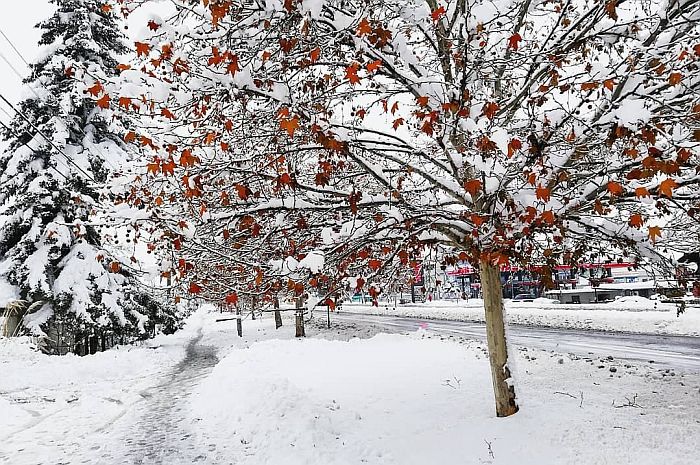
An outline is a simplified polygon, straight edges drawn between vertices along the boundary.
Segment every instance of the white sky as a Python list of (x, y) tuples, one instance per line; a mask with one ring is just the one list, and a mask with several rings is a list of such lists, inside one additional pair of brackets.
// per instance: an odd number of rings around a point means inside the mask
[[(40, 36), (40, 31), (34, 28), (35, 24), (49, 17), (53, 11), (53, 6), (49, 4), (47, 0), (22, 0), (11, 2), (7, 5), (3, 5), (3, 12), (0, 16), (0, 29), (13, 43), (28, 62), (32, 62), (37, 54), (38, 48), (37, 43)], [(0, 93), (11, 101), (15, 102), (19, 100), (21, 81), (15, 74), (2, 57), (3, 55), (23, 76), (28, 74), (28, 70), (21, 59), (13, 50), (4, 37), (0, 34), (0, 87)], [(0, 111), (0, 120), (7, 121), (8, 116)]]

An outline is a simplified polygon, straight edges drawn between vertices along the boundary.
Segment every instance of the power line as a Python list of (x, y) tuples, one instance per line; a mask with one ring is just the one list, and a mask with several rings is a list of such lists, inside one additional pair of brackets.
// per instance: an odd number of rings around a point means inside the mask
[[(10, 45), (24, 63), (29, 66), (27, 61), (4, 32), (0, 28), (0, 33)], [(93, 143), (92, 146), (99, 154), (106, 163), (110, 165), (113, 170), (117, 171), (117, 167), (109, 160), (96, 144)], [(20, 79), (20, 80), (24, 81), (24, 77), (0, 51), (0, 56), (5, 62)], [(82, 66), (86, 74), (90, 76), (97, 81), (100, 81), (96, 76), (92, 75), (82, 63), (73, 63)], [(38, 101), (43, 100), (31, 85), (28, 86), (32, 93), (36, 96)], [(85, 135), (86, 135), (84, 131), (80, 131)]]
[(12, 70), (21, 80), (24, 80), (24, 76), (15, 68), (5, 55), (1, 52), (0, 53), (0, 57)]
[(54, 148), (62, 155), (64, 156), (67, 162), (71, 164), (82, 173), (91, 181), (97, 184), (96, 180), (85, 171), (65, 154), (62, 149), (57, 146), (53, 141), (44, 134), (31, 122), (27, 116), (22, 113), (10, 102), (6, 99), (2, 93), (0, 93), (0, 99), (4, 101), (13, 111), (23, 119), (40, 135)]
[(29, 64), (22, 55), (12, 42), (0, 27), (0, 33), (5, 39), (9, 44), (11, 47), (20, 58), (25, 64), (25, 65), (29, 67), (30, 66)]
[[(0, 119), (0, 124), (15, 137), (19, 140), (19, 136), (13, 129), (8, 126), (2, 121)], [(48, 164), (48, 167), (52, 169), (67, 181), (69, 181), (68, 177), (53, 166)], [(33, 148), (26, 143), (21, 144), (25, 146), (30, 149), (33, 153), (37, 155), (42, 155)], [(58, 159), (55, 160), (58, 161)]]

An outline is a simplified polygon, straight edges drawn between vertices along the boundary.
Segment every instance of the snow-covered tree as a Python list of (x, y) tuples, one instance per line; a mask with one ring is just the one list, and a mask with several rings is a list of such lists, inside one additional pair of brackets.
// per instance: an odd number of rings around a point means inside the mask
[(30, 67), (31, 73), (24, 83), (24, 98), (16, 109), (16, 116), (4, 133), (9, 146), (0, 156), (0, 277), (19, 290), (21, 298), (30, 302), (43, 302), (41, 309), (26, 319), (35, 330), (49, 330), (49, 345), (62, 352), (73, 347), (54, 347), (65, 342), (54, 340), (64, 331), (69, 342), (94, 334), (138, 334), (143, 332), (148, 313), (157, 313), (152, 301), (142, 294), (133, 274), (122, 266), (116, 258), (103, 249), (99, 235), (91, 222), (102, 207), (104, 184), (113, 170), (128, 160), (121, 139), (124, 125), (107, 110), (110, 104), (104, 87), (117, 72), (118, 58), (129, 51), (119, 27), (119, 18), (104, 0), (51, 0), (57, 9), (50, 18), (37, 26), (43, 31), (40, 41), (42, 55)]
[[(323, 260), (306, 287), (338, 286), (345, 278), (377, 295), (383, 283), (415, 264), (430, 246), (452, 250), (446, 261), (468, 261), (480, 269), (497, 414), (504, 417), (518, 410), (507, 358), (499, 265), (510, 263), (550, 266), (562, 262), (575, 264), (584, 257), (610, 250), (657, 259), (698, 239), (698, 156), (700, 4), (693, 0), (660, 1), (644, 0), (458, 0), (182, 1), (168, 20), (153, 17), (136, 47), (143, 62), (142, 82), (149, 81), (148, 98), (156, 123), (126, 135), (153, 156), (138, 200), (171, 214), (172, 235), (227, 262), (243, 262), (237, 250), (275, 252), (278, 260), (302, 260), (311, 253)], [(230, 243), (226, 232), (236, 231), (237, 237)], [(285, 247), (268, 247), (284, 238)]]

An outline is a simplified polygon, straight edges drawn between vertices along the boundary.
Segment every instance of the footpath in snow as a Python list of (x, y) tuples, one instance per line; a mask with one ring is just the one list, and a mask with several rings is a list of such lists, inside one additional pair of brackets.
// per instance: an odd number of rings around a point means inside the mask
[(647, 465), (698, 464), (697, 438), (700, 433), (700, 373), (676, 372), (610, 358), (588, 360), (539, 350), (516, 350), (511, 357), (522, 411), (508, 419), (495, 419), (487, 356), (482, 343), (465, 339), (433, 336), (423, 330), (406, 335), (376, 334), (376, 328), (344, 323), (326, 331), (319, 322), (308, 326), (309, 339), (295, 339), (290, 321), (277, 331), (271, 316), (244, 322), (244, 338), (236, 337), (234, 321), (215, 323), (218, 313), (195, 315), (182, 333), (158, 339), (140, 347), (126, 347), (87, 357), (48, 357), (29, 351), (26, 345), (0, 340), (0, 464), (235, 464), (252, 465), (439, 464), (566, 465), (626, 464)]
[[(675, 304), (657, 303), (651, 300), (637, 297), (604, 304), (586, 304), (576, 305), (554, 304), (548, 299), (537, 299), (533, 302), (515, 302), (507, 299), (505, 304), (508, 323), (520, 325), (640, 333), (700, 336), (700, 307), (689, 307), (678, 317)], [(484, 322), (483, 299), (471, 299), (467, 301), (437, 301), (426, 303), (396, 305), (380, 302), (377, 307), (367, 304), (343, 303), (341, 311), (366, 314), (414, 317), (424, 319), (438, 319), (477, 322)]]

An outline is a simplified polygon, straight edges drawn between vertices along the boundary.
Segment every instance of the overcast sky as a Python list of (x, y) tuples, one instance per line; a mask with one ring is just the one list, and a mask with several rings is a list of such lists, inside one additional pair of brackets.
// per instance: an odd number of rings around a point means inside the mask
[[(27, 61), (32, 62), (36, 56), (38, 49), (37, 42), (40, 36), (39, 30), (35, 29), (34, 25), (52, 14), (53, 8), (46, 0), (22, 0), (10, 2), (3, 7), (3, 12), (0, 16), (0, 29), (12, 42)], [(7, 59), (23, 76), (29, 73), (21, 58), (12, 49), (5, 38), (0, 33), (0, 84), (0, 93), (10, 100), (15, 102), (19, 100), (20, 80), (8, 65), (3, 58)], [(7, 121), (7, 115), (0, 112), (0, 117), (3, 121)]]

